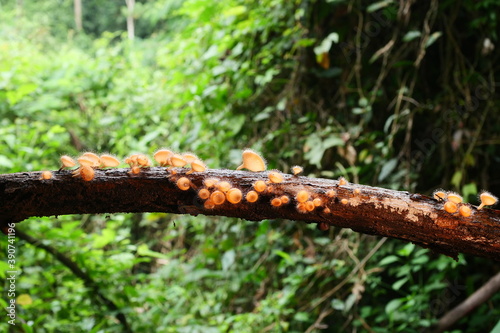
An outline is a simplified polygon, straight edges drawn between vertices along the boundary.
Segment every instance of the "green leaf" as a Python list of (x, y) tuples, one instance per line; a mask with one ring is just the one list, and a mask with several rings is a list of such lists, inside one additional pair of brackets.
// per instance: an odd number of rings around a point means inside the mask
[(331, 304), (332, 308), (336, 310), (343, 311), (345, 307), (345, 303), (342, 300), (338, 299), (333, 299), (331, 302)]
[(380, 182), (387, 178), (387, 176), (389, 176), (395, 168), (397, 166), (398, 160), (397, 158), (393, 158), (384, 164), (379, 175), (378, 180)]
[(426, 48), (432, 45), (442, 34), (442, 32), (438, 32), (440, 31), (436, 32), (433, 32), (435, 33), (431, 34), (426, 43)]
[(450, 181), (452, 185), (456, 188), (459, 188), (462, 178), (462, 172), (460, 171), (456, 171), (453, 175), (451, 181)]
[(400, 260), (399, 257), (398, 257), (394, 255), (390, 255), (382, 259), (379, 263), (379, 265), (384, 266), (384, 265), (388, 265), (394, 262), (396, 262)]
[(406, 33), (404, 37), (402, 38), (403, 42), (409, 42), (421, 36), (421, 32), (417, 30), (413, 30)]
[(387, 304), (385, 308), (385, 312), (388, 314), (391, 314), (397, 309), (401, 306), (402, 302), (402, 300), (400, 299), (395, 299), (393, 300), (392, 300), (388, 303)]
[(408, 281), (408, 278), (406, 277), (404, 278), (399, 280), (394, 283), (393, 282), (392, 289), (397, 291), (398, 290)]
[(222, 264), (222, 270), (226, 271), (234, 264), (236, 256), (236, 254), (235, 250), (231, 249), (232, 250), (227, 251), (223, 254), (221, 262)]
[(384, 0), (372, 4), (367, 7), (367, 12), (369, 13), (374, 12), (388, 6), (390, 4), (394, 2), (391, 0)]

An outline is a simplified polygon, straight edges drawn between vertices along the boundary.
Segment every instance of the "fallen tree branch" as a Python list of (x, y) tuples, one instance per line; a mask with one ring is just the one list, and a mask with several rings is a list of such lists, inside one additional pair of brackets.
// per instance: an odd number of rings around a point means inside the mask
[[(96, 170), (93, 181), (86, 181), (72, 176), (70, 171), (54, 172), (51, 179), (40, 181), (40, 172), (29, 172), (0, 175), (0, 224), (4, 229), (10, 223), (16, 223), (33, 216), (47, 216), (71, 214), (133, 212), (163, 212), (196, 215), (200, 214), (236, 217), (256, 221), (279, 218), (350, 228), (354, 231), (405, 240), (447, 255), (456, 259), (459, 252), (500, 260), (500, 211), (489, 209), (478, 210), (472, 206), (472, 215), (468, 217), (447, 213), (443, 208), (443, 202), (423, 195), (348, 183), (341, 185), (335, 180), (284, 175), (284, 182), (268, 184), (266, 190), (260, 193), (257, 202), (251, 203), (246, 201), (244, 195), (250, 191), (257, 180), (268, 181), (268, 172), (251, 172), (211, 169), (186, 175), (187, 169), (178, 169), (170, 173), (159, 167), (145, 168), (137, 175), (128, 174), (130, 169), (118, 169)], [(204, 201), (198, 197), (198, 190), (204, 187), (204, 182), (208, 177), (226, 181), (242, 191), (243, 199), (237, 205), (226, 202), (211, 209), (204, 208)], [(296, 196), (299, 191), (306, 191), (310, 199), (316, 199), (317, 206), (311, 211), (298, 210)], [(290, 202), (277, 207), (271, 206), (271, 200), (284, 195), (289, 196)], [(189, 178), (191, 186), (186, 190), (181, 190), (175, 183), (181, 177)]]

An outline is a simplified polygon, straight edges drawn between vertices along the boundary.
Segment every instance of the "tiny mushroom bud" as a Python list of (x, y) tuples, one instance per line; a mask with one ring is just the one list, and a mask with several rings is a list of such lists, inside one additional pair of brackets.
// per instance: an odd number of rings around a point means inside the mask
[(125, 163), (128, 164), (129, 164), (130, 167), (137, 166), (138, 164), (137, 159), (139, 155), (140, 154), (133, 154), (125, 159)]
[(494, 196), (490, 193), (485, 191), (481, 193), (480, 197), (481, 203), (479, 207), (476, 209), (480, 210), (485, 206), (495, 205), (498, 200), (497, 197)]
[(235, 204), (239, 203), (242, 199), (242, 191), (236, 188), (231, 188), (226, 194), (226, 198), (230, 203)]
[(306, 202), (305, 203), (305, 207), (308, 212), (309, 210), (309, 212), (314, 210), (315, 208), (315, 206), (313, 202), (312, 201), (308, 201)]
[(275, 183), (279, 183), (283, 182), (284, 179), (282, 174), (278, 172), (274, 171), (271, 171), (268, 175), (270, 182)]
[(52, 172), (50, 171), (42, 171), (39, 179), (42, 180), (47, 180), (52, 178)]
[(255, 182), (253, 186), (256, 191), (258, 192), (262, 192), (266, 190), (267, 186), (265, 182), (261, 180), (259, 180)]
[(303, 168), (300, 166), (293, 166), (292, 168), (292, 172), (294, 176), (296, 176), (303, 172)]
[(105, 154), (104, 154), (100, 156), (101, 166), (104, 167), (116, 167), (120, 165), (120, 161), (115, 157), (111, 155)]
[(83, 180), (86, 181), (91, 181), (93, 178), (94, 180), (95, 173), (94, 169), (88, 166), (81, 166), (80, 174)]
[(451, 201), (447, 201), (444, 205), (444, 208), (446, 212), (451, 213), (456, 213), (458, 209), (457, 204)]
[(326, 195), (331, 198), (335, 197), (337, 194), (338, 193), (334, 190), (330, 190), (326, 192)]
[(76, 163), (70, 156), (64, 155), (60, 157), (60, 162), (61, 160), (62, 165), (60, 169), (61, 170), (65, 168), (73, 167), (77, 164)]
[(169, 165), (170, 161), (170, 157), (175, 154), (170, 150), (166, 149), (161, 149), (157, 151), (156, 151), (154, 155), (153, 156), (156, 162), (160, 164), (159, 165), (164, 167), (165, 166)]
[(353, 190), (353, 193), (357, 195), (359, 195), (361, 192), (361, 190), (357, 188)]
[(290, 198), (286, 195), (284, 195), (280, 197), (281, 203), (284, 204), (288, 204), (290, 200)]
[(315, 198), (313, 201), (314, 206), (317, 206), (315, 207), (321, 206), (322, 202), (323, 201), (319, 198)]
[(456, 193), (452, 192), (451, 192), (447, 194), (447, 199), (452, 202), (458, 204), (462, 202), (462, 197)]
[(249, 191), (246, 195), (246, 200), (251, 203), (256, 202), (258, 200), (258, 196), (257, 192), (253, 191)]
[(345, 185), (347, 184), (347, 180), (343, 177), (340, 177), (338, 181), (338, 185), (340, 186)]
[(349, 203), (349, 200), (345, 198), (341, 200), (341, 203), (345, 205)]
[(242, 155), (243, 163), (235, 170), (239, 170), (245, 168), (251, 171), (256, 172), (265, 171), (266, 169), (266, 165), (265, 161), (262, 157), (252, 150), (250, 149), (245, 149)]
[(139, 174), (141, 170), (140, 167), (136, 166), (132, 166), (130, 171), (129, 174)]
[(324, 207), (323, 213), (328, 214), (332, 213), (331, 212), (329, 208), (327, 206), (325, 209)]

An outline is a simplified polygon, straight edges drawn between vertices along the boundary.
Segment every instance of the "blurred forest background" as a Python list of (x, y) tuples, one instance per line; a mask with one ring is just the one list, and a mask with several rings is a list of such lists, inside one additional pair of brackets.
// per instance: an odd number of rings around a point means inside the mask
[[(156, 1), (50, 0), (2, 0), (0, 10), (0, 173), (57, 169), (59, 155), (85, 151), (110, 152), (122, 157), (134, 152), (151, 153), (162, 147), (195, 152), (212, 168), (236, 168), (245, 146), (263, 153), (271, 167), (286, 171), (294, 164), (303, 165), (307, 176), (329, 178), (343, 176), (354, 182), (430, 195), (436, 187), (457, 191), (474, 205), (482, 188), (500, 195), (500, 103), (499, 2), (492, 0), (432, 1), (270, 0), (160, 0)], [(19, 224), (17, 228), (71, 258), (99, 285), (100, 291), (116, 304), (135, 332), (423, 332), (500, 270), (500, 263), (470, 256), (460, 256), (459, 262), (407, 243), (354, 233), (349, 229), (316, 230), (315, 226), (287, 220), (253, 222), (228, 218), (148, 213), (34, 218)], [(24, 241), (17, 241), (17, 263), (22, 272), (17, 283), (18, 325), (11, 332), (123, 332), (115, 312), (53, 255)], [(496, 295), (457, 324), (453, 332), (488, 332), (500, 318), (500, 295)], [(0, 260), (0, 276), (5, 279), (6, 260)], [(0, 320), (0, 331), (8, 331), (6, 320)], [(6, 253), (6, 242), (1, 239), (1, 253)], [(7, 307), (5, 291), (0, 307)]]

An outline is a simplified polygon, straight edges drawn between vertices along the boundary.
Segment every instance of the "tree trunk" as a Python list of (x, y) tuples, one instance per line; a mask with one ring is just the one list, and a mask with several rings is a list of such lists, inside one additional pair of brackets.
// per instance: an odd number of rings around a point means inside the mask
[(74, 0), (74, 13), (76, 30), (80, 33), (83, 29), (82, 20), (82, 0)]
[(135, 0), (126, 0), (127, 10), (127, 31), (129, 40), (133, 41), (135, 36), (134, 18), (134, 14)]
[[(145, 168), (137, 175), (131, 175), (128, 169), (97, 169), (93, 181), (86, 181), (72, 176), (70, 171), (56, 171), (50, 180), (40, 180), (40, 172), (28, 172), (0, 175), (0, 222), (4, 231), (9, 223), (16, 223), (33, 216), (47, 216), (68, 214), (134, 212), (164, 212), (196, 215), (200, 214), (236, 217), (256, 221), (279, 218), (320, 224), (321, 227), (334, 226), (349, 228), (361, 233), (390, 237), (409, 241), (455, 258), (459, 252), (500, 260), (500, 211), (489, 209), (478, 210), (472, 206), (472, 215), (468, 217), (447, 213), (443, 208), (444, 202), (422, 195), (348, 183), (341, 185), (335, 180), (284, 175), (284, 181), (277, 184), (269, 183), (268, 172), (251, 172), (211, 169), (186, 175), (187, 169), (177, 169), (171, 173), (160, 167)], [(208, 178), (215, 178), (226, 181), (243, 192), (243, 199), (236, 204), (225, 202), (212, 208), (199, 198), (198, 190), (204, 187), (204, 181)], [(257, 202), (251, 203), (244, 198), (257, 180), (268, 181), (266, 190), (260, 193)], [(310, 211), (298, 207), (297, 196), (300, 190), (308, 193), (310, 203), (314, 198), (317, 205)], [(190, 179), (188, 190), (182, 190), (176, 185), (179, 177), (186, 177)], [(288, 196), (289, 203), (276, 207), (271, 204), (271, 199)]]

